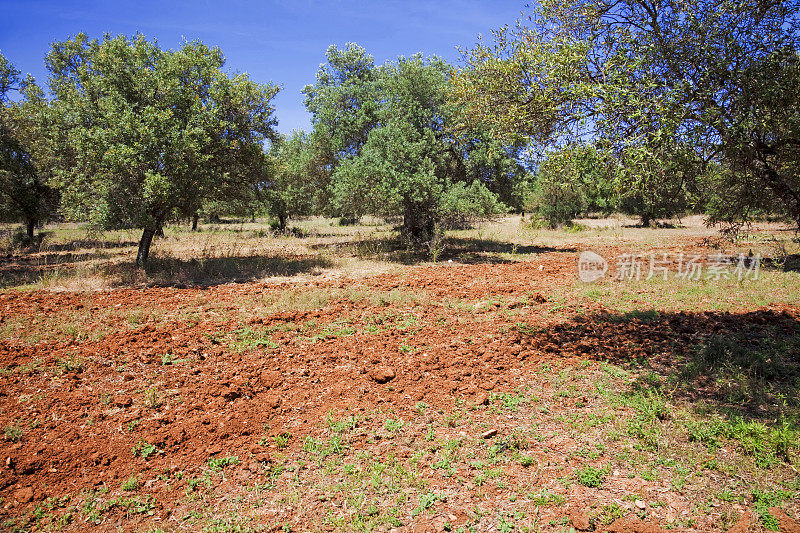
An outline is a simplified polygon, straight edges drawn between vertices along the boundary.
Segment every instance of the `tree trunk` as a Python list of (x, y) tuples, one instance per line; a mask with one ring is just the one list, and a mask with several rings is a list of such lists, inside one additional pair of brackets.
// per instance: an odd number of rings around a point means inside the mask
[(141, 267), (145, 266), (149, 256), (150, 248), (155, 231), (147, 228), (144, 230), (139, 244), (136, 262)]
[(198, 225), (199, 217), (197, 213), (195, 213), (192, 217), (192, 222), (191, 231), (196, 232), (198, 229)]
[(779, 200), (783, 202), (789, 217), (794, 220), (798, 228), (800, 228), (800, 194), (789, 185), (785, 181), (779, 173), (769, 166), (764, 163), (764, 173), (768, 187), (770, 187)]
[(286, 227), (287, 218), (285, 214), (278, 214), (278, 217), (279, 227), (281, 231), (285, 231)]
[(412, 206), (406, 206), (404, 214), (403, 225), (403, 236), (415, 246), (422, 246), (428, 244), (434, 236), (435, 228), (435, 222), (432, 216), (421, 209), (417, 209)]
[(26, 219), (26, 232), (28, 240), (32, 242), (34, 238), (34, 233), (37, 222), (35, 219)]
[(164, 232), (163, 225), (159, 225), (156, 231), (155, 232), (155, 236), (160, 237), (164, 237)]

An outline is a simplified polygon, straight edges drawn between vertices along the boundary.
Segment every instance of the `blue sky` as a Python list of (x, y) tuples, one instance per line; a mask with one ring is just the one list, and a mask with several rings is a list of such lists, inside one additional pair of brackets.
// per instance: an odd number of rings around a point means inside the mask
[(255, 81), (279, 83), (283, 89), (275, 101), (280, 132), (288, 132), (295, 128), (309, 128), (309, 121), (300, 92), (305, 85), (311, 83), (329, 45), (355, 42), (365, 47), (378, 63), (418, 52), (439, 56), (456, 63), (461, 59), (455, 47), (469, 47), (477, 42), (479, 33), (488, 37), (491, 29), (514, 22), (524, 8), (525, 0), (364, 1), (308, 0), (237, 1), (114, 1), (0, 0), (0, 51), (22, 71), (31, 73), (44, 85), (47, 77), (43, 59), (51, 44), (83, 31), (94, 38), (106, 33), (132, 35), (138, 31), (158, 41), (163, 48), (178, 48), (184, 40), (199, 39), (208, 44), (220, 46), (227, 59), (227, 68), (248, 73)]

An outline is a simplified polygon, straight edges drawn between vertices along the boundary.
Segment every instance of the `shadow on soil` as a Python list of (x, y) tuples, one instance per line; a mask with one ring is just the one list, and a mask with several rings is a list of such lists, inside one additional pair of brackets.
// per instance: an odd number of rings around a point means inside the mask
[(530, 337), (533, 346), (538, 346), (546, 352), (603, 360), (622, 365), (632, 371), (644, 385), (674, 398), (705, 406), (723, 414), (770, 424), (783, 419), (796, 429), (800, 429), (800, 319), (786, 312), (758, 311), (738, 314), (728, 313), (635, 311), (623, 314), (604, 313), (575, 318), (570, 322), (543, 329), (532, 328), (523, 324), (518, 326), (519, 332)]
[[(446, 240), (445, 245), (436, 257), (436, 261), (453, 261), (469, 264), (497, 264), (514, 262), (514, 259), (501, 255), (532, 255), (553, 252), (575, 253), (578, 249), (569, 247), (558, 248), (545, 246), (527, 245), (516, 245), (512, 243), (483, 239), (450, 237)], [(373, 238), (363, 239), (337, 243), (336, 247), (347, 251), (360, 258), (383, 260), (408, 265), (433, 261), (433, 257), (429, 250), (419, 250), (411, 249), (399, 238)], [(330, 244), (311, 245), (311, 249), (328, 249)]]
[[(319, 269), (331, 267), (333, 261), (320, 257), (247, 256), (182, 260), (171, 258), (156, 258), (151, 260), (146, 269), (146, 283), (161, 286), (216, 285), (233, 282), (240, 283), (255, 281), (266, 277), (279, 276), (289, 277), (305, 273), (320, 273)], [(134, 276), (142, 276), (142, 271), (131, 267)]]
[(79, 239), (68, 243), (56, 244), (46, 244), (46, 251), (51, 252), (69, 252), (84, 249), (92, 250), (113, 249), (136, 247), (138, 246), (138, 241), (119, 241), (115, 242), (105, 241), (98, 239)]
[[(229, 257), (184, 260), (180, 259), (151, 257), (148, 265), (144, 271), (129, 261), (97, 267), (90, 272), (121, 286), (136, 285), (183, 287), (200, 285), (209, 286), (234, 282), (239, 283), (249, 282), (272, 276), (284, 276), (289, 277), (305, 273), (317, 274), (320, 269), (332, 267), (332, 260), (322, 257), (233, 256)], [(53, 265), (33, 262), (29, 264), (19, 263), (0, 267), (0, 288), (16, 286), (50, 280), (54, 281), (74, 275), (78, 270), (87, 268), (64, 262)], [(98, 257), (94, 253), (91, 258)]]

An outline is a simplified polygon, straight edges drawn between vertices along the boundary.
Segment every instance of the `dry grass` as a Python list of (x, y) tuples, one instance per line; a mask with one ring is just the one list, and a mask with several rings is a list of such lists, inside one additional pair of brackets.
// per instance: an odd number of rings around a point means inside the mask
[[(151, 263), (145, 271), (134, 266), (139, 233), (133, 230), (95, 232), (80, 224), (55, 224), (42, 229), (41, 244), (23, 249), (13, 243), (14, 226), (0, 226), (0, 250), (7, 256), (0, 260), (0, 287), (16, 287), (24, 289), (95, 290), (123, 286), (215, 284), (229, 282), (304, 279), (311, 277), (338, 275), (357, 277), (427, 261), (426, 257), (404, 249), (393, 226), (376, 219), (364, 219), (360, 225), (340, 226), (336, 220), (313, 217), (293, 222), (287, 234), (273, 233), (265, 221), (201, 225), (199, 232), (190, 232), (186, 226), (173, 225), (166, 228), (164, 237), (155, 240), (151, 254)], [(672, 221), (673, 227), (656, 229), (636, 227), (633, 220), (618, 217), (580, 220), (571, 228), (556, 230), (534, 228), (520, 216), (508, 216), (467, 229), (448, 232), (447, 248), (438, 260), (472, 263), (525, 260), (546, 251), (572, 252), (587, 249), (620, 248), (638, 252), (677, 247), (705, 242), (727, 253), (757, 253), (780, 263), (786, 258), (800, 258), (800, 244), (791, 232), (777, 224), (765, 224), (753, 227), (734, 242), (723, 240), (717, 230), (704, 226), (701, 216)]]

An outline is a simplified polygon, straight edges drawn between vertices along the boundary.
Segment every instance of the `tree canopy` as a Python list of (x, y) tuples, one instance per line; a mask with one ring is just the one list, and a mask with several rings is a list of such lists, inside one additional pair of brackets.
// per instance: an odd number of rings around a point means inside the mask
[(609, 146), (626, 171), (623, 184), (626, 193), (646, 195), (656, 186), (682, 195), (688, 181), (697, 180), (713, 169), (717, 185), (724, 183), (739, 193), (716, 217), (730, 221), (746, 217), (751, 208), (769, 206), (800, 225), (800, 184), (798, 180), (800, 71), (798, 14), (800, 7), (792, 1), (666, 0), (543, 0), (527, 21), (496, 31), (494, 45), (482, 44), (467, 54), (468, 66), (454, 78), (453, 93), (471, 123), (486, 123), (498, 137), (509, 139), (523, 137), (539, 145), (565, 144), (577, 140), (597, 140)]
[(332, 203), (344, 215), (357, 217), (367, 213), (403, 217), (402, 233), (408, 242), (417, 246), (435, 246), (437, 227), (448, 222), (503, 212), (506, 208), (498, 199), (499, 192), (512, 199), (514, 179), (524, 173), (507, 148), (477, 134), (460, 135), (453, 128), (456, 111), (447, 98), (447, 89), (452, 68), (442, 60), (418, 55), (375, 66), (371, 57), (357, 45), (349, 44), (343, 51), (333, 47), (328, 52), (328, 64), (321, 67), (316, 84), (305, 89), (316, 138), (329, 139), (326, 145), (331, 146), (330, 170)]
[[(21, 77), (21, 73), (0, 53), (0, 218), (12, 221), (21, 221), (26, 225), (27, 240), (33, 240), (34, 230), (39, 221), (54, 213), (57, 203), (57, 192), (48, 185), (51, 169), (47, 147), (52, 132), (50, 128), (52, 116), (46, 98), (31, 76)], [(8, 95), (12, 91), (19, 91), (22, 97), (19, 101), (13, 102)]]
[(244, 74), (229, 75), (222, 70), (224, 59), (221, 51), (198, 42), (185, 43), (181, 50), (163, 50), (140, 34), (132, 38), (107, 36), (95, 41), (81, 34), (72, 39), (54, 44), (45, 61), (51, 73), (50, 85), (65, 134), (60, 150), (63, 156), (59, 176), (64, 211), (73, 218), (87, 220), (103, 228), (134, 227), (144, 229), (136, 262), (146, 263), (151, 240), (171, 212), (194, 213), (205, 198), (230, 197), (260, 178), (263, 159), (263, 141), (275, 137), (272, 100), (279, 89), (271, 85), (256, 84)]

